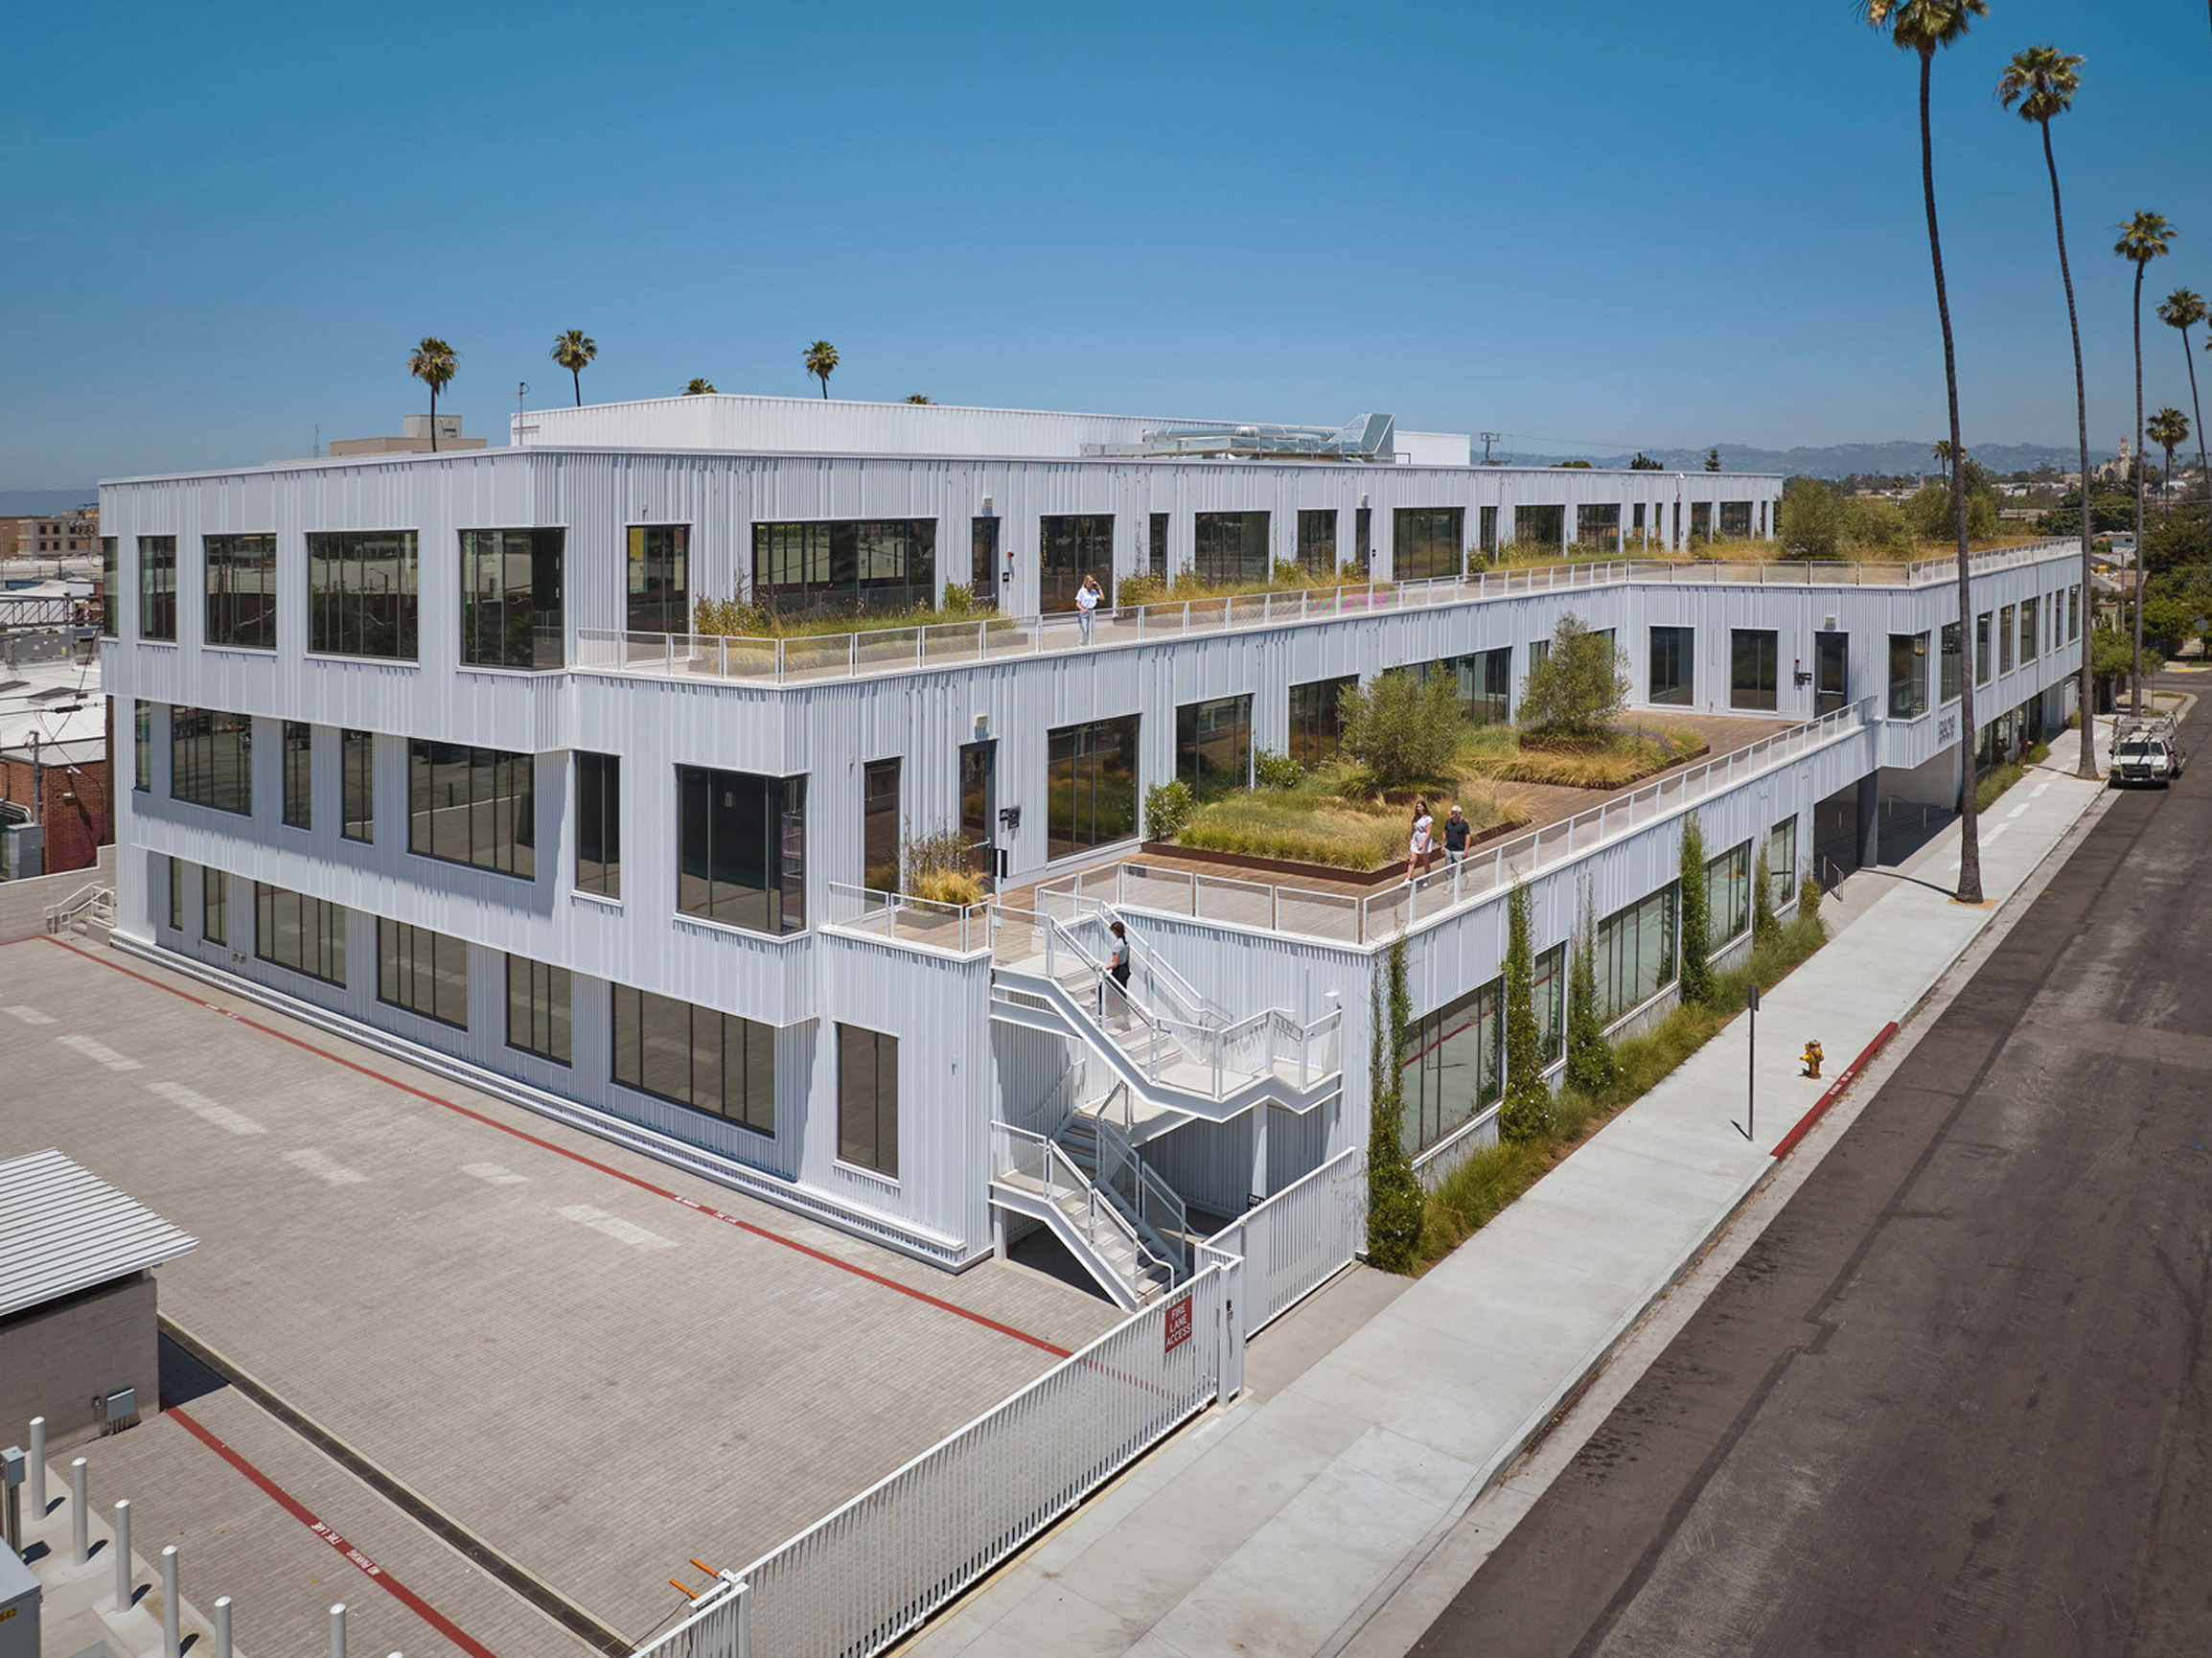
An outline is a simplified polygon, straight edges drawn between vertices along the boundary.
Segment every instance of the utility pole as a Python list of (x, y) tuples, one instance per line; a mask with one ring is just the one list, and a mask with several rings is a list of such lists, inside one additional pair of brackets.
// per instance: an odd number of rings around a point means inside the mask
[(520, 428), (524, 412), (523, 400), (528, 385), (523, 381), (518, 381), (517, 393), (518, 403), (517, 429), (511, 441), (519, 444)]

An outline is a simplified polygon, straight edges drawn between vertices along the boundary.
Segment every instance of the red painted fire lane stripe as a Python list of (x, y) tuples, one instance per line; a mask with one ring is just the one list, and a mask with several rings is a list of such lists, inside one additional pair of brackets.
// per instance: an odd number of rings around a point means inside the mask
[(48, 935), (48, 941), (92, 962), (123, 974), (241, 1025), (414, 1096), (703, 1215), (1061, 1358), (1071, 1357), (1071, 1350), (687, 1197), (525, 1131), (481, 1112), (439, 1096)]
[(170, 1404), (163, 1414), (180, 1424), (333, 1549), (472, 1658), (498, 1658), (495, 1653), (467, 1634), (315, 1515), (270, 1478), (180, 1407)]
[(1774, 1147), (1771, 1156), (1780, 1160), (1805, 1136), (1827, 1110), (1837, 1100), (1864, 1068), (1897, 1032), (1900, 1026), (1894, 1021), (1886, 1024), (1866, 1048), (1834, 1080), (1804, 1117)]

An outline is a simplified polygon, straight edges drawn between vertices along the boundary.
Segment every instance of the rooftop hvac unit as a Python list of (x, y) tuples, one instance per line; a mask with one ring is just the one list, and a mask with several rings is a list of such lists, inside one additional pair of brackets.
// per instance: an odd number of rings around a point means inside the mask
[(43, 874), (43, 827), (32, 824), (8, 822), (0, 824), (0, 880), (16, 880), (33, 878)]

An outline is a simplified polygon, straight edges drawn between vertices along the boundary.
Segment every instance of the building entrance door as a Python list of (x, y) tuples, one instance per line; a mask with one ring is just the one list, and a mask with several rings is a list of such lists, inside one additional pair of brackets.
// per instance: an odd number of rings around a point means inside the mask
[(1815, 715), (1819, 716), (1841, 710), (1848, 701), (1847, 634), (1826, 632), (1816, 634), (1815, 699)]
[(972, 868), (983, 878), (987, 890), (995, 890), (1000, 871), (996, 838), (995, 741), (988, 740), (961, 746), (959, 758), (960, 828), (968, 843)]

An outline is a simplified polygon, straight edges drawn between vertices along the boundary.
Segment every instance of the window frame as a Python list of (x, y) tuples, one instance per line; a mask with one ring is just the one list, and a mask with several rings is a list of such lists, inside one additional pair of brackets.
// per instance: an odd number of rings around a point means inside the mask
[[(1175, 776), (1186, 784), (1199, 802), (1206, 803), (1252, 787), (1254, 761), (1252, 693), (1244, 693), (1179, 704), (1176, 709)], [(1225, 730), (1230, 759), (1226, 766), (1214, 764), (1208, 751), (1219, 744)]]
[(285, 826), (311, 832), (313, 824), (313, 726), (310, 723), (287, 719), (280, 722), (280, 756), (282, 764), (282, 785), (280, 793), (280, 821)]
[[(676, 767), (676, 913), (684, 919), (726, 926), (764, 936), (792, 936), (807, 931), (806, 851), (807, 773), (781, 776), (680, 764)], [(757, 864), (742, 864), (748, 847), (747, 819), (756, 815), (760, 823)], [(750, 886), (728, 872), (758, 868), (762, 885)], [(748, 912), (756, 902), (762, 910), (759, 922), (748, 918)]]
[[(570, 970), (508, 952), (505, 957), (505, 1047), (566, 1068), (573, 1067), (573, 980)], [(518, 1040), (517, 1011), (521, 1013), (521, 1028)], [(518, 968), (521, 968), (521, 986), (518, 989)]]
[[(1141, 833), (1142, 786), (1141, 714), (1135, 713), (1070, 724), (1047, 731), (1047, 858), (1048, 863), (1133, 839)], [(1118, 815), (1102, 820), (1097, 810), (1102, 785), (1119, 774), (1115, 769), (1125, 762), (1129, 786), (1127, 823)], [(1057, 779), (1061, 766), (1068, 767), (1066, 834), (1062, 834)], [(1091, 808), (1086, 814), (1079, 805), (1086, 797)]]
[(177, 643), (177, 536), (140, 536), (136, 538), (139, 613), (137, 638), (147, 642)]
[(376, 734), (357, 728), (341, 727), (339, 734), (341, 783), (340, 839), (371, 845), (375, 840), (375, 778)]
[[(346, 987), (347, 911), (343, 906), (258, 881), (255, 885), (254, 956), (257, 959), (342, 989)], [(297, 947), (297, 958), (278, 953), (285, 943), (284, 926), (289, 909), (292, 938)]]
[(377, 918), (378, 970), (376, 1001), (451, 1028), (469, 1030), (470, 948), (465, 940), (381, 915)]
[(249, 818), (253, 817), (252, 717), (221, 710), (172, 705), (170, 712), (170, 799)]
[[(1435, 1010), (1413, 1020), (1405, 1030), (1399, 1071), (1404, 1108), (1400, 1122), (1400, 1142), (1409, 1157), (1423, 1154), (1482, 1117), (1503, 1095), (1505, 1080), (1504, 1029), (1504, 981), (1502, 976), (1475, 987)], [(1470, 1094), (1450, 1089), (1454, 1072), (1470, 1068), (1474, 1086)], [(1472, 1052), (1463, 1058), (1451, 1058), (1451, 1045), (1463, 1031), (1469, 1035)]]
[[(611, 1084), (773, 1140), (776, 1134), (776, 1030), (771, 1025), (616, 982), (609, 987), (610, 1079)], [(683, 1094), (673, 1093), (672, 1052), (662, 1051), (657, 1067), (649, 1037), (657, 1025), (672, 1030), (679, 1009), (681, 1013)], [(729, 1054), (732, 1026), (739, 1039), (739, 1114), (729, 1111)], [(702, 1085), (702, 1055), (711, 1052), (715, 1104), (701, 1103), (708, 1094)], [(765, 1092), (757, 1090), (759, 1050), (766, 1049), (767, 1072)], [(702, 1040), (701, 1021), (713, 1021), (711, 1050)], [(626, 1012), (633, 1029), (634, 1042), (625, 1041)], [(632, 1057), (634, 1069), (625, 1075), (625, 1057)]]
[(202, 901), (200, 937), (206, 942), (228, 945), (227, 910), (227, 875), (225, 871), (204, 864), (201, 868)]
[[(895, 1183), (900, 1180), (898, 1036), (837, 1021), (836, 1080), (838, 1149), (837, 1162), (843, 1167), (860, 1170), (872, 1177)], [(867, 1133), (864, 1140), (852, 1117), (854, 1073), (865, 1070), (869, 1094)]]
[[(315, 530), (306, 533), (310, 626), (307, 655), (383, 661), (420, 662), (421, 566), (419, 531), (408, 529), (369, 530)], [(372, 575), (389, 578), (385, 587), (371, 586)]]
[[(276, 536), (272, 531), (202, 535), (204, 608), (202, 644), (208, 648), (275, 652), (278, 647), (280, 601)], [(258, 576), (261, 586), (248, 585)]]
[(577, 816), (577, 832), (572, 883), (573, 890), (611, 903), (621, 903), (621, 756), (578, 749), (572, 756), (573, 786)]
[(692, 632), (691, 592), (688, 539), (691, 526), (687, 523), (634, 523), (624, 526), (624, 612), (626, 632), (663, 634), (687, 634)]
[(1465, 510), (1463, 506), (1392, 508), (1392, 575), (1398, 582), (1463, 578), (1466, 570)]
[[(1730, 705), (1731, 710), (1779, 712), (1779, 629), (1730, 628)], [(1746, 684), (1742, 678), (1747, 640), (1753, 652), (1753, 671), (1763, 668), (1764, 683)], [(1766, 655), (1763, 663), (1757, 656), (1762, 647)]]
[[(412, 855), (529, 882), (536, 880), (537, 829), (535, 781), (536, 757), (530, 753), (411, 737), (408, 744), (408, 853)], [(457, 808), (464, 809), (462, 836), (467, 845), (460, 857), (439, 846), (449, 831), (442, 831), (439, 813), (450, 814)], [(449, 787), (455, 780), (451, 769), (460, 766), (468, 786), (466, 799), (448, 798), (443, 807), (428, 803), (444, 774)], [(477, 854), (478, 807), (489, 807), (489, 839), (482, 856)], [(478, 792), (479, 772), (489, 775), (485, 792)]]
[[(1695, 707), (1695, 627), (1651, 625), (1648, 629), (1647, 702), (1652, 705)], [(1668, 635), (1666, 641), (1672, 677), (1661, 689), (1662, 635)]]
[[(460, 634), (459, 662), (467, 668), (533, 673), (556, 672), (565, 668), (565, 528), (558, 526), (472, 528), (459, 530)], [(527, 579), (518, 587), (514, 579), (518, 558)]]

